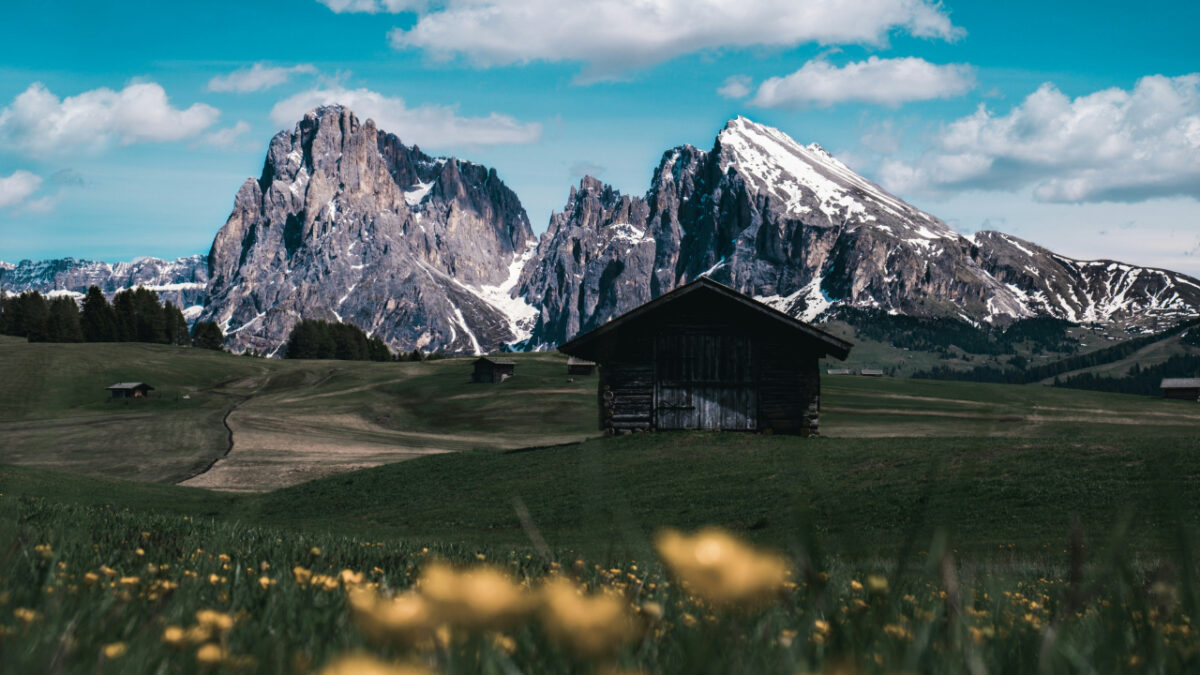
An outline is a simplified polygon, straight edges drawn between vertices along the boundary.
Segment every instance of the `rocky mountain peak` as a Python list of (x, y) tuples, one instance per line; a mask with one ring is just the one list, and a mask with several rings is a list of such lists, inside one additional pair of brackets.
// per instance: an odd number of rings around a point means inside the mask
[(392, 348), (480, 352), (520, 338), (511, 312), (524, 310), (508, 293), (516, 279), (509, 269), (535, 242), (528, 219), (516, 195), (487, 167), (451, 158), (433, 158), (376, 127), (372, 119), (361, 122), (349, 108), (333, 104), (308, 111), (292, 130), (279, 131), (270, 143), (261, 178), (247, 181), (236, 196), (232, 213), (215, 238), (208, 260), (212, 278), (211, 299), (203, 318), (215, 320), (224, 326), (234, 349), (276, 353), (301, 317), (352, 322), (390, 343)]

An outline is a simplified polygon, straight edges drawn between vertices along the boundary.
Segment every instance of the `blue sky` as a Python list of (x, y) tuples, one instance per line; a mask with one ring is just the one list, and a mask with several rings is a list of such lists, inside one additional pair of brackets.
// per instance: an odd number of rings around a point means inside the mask
[(584, 173), (593, 173), (626, 193), (642, 194), (663, 150), (686, 142), (707, 149), (726, 120), (738, 113), (781, 129), (803, 143), (817, 141), (860, 172), (964, 232), (998, 228), (1079, 258), (1108, 257), (1200, 275), (1200, 48), (1191, 33), (1200, 22), (1200, 2), (929, 2), (925, 0), (588, 0), (293, 0), (289, 2), (126, 3), (9, 3), (0, 32), (0, 260), (70, 256), (116, 261), (143, 255), (169, 257), (206, 252), (245, 177), (258, 175), (269, 138), (317, 102), (338, 99), (410, 144), (492, 165), (521, 198), (538, 233)]

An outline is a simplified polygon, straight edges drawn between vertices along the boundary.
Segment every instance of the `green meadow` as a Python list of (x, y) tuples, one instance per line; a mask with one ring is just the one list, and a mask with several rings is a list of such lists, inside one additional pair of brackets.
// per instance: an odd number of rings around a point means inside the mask
[[(1175, 672), (1198, 668), (1194, 547), (1200, 522), (1200, 405), (1043, 387), (832, 376), (822, 378), (822, 437), (809, 439), (741, 433), (659, 433), (600, 438), (595, 430), (595, 377), (568, 377), (558, 354), (518, 355), (517, 376), (501, 385), (470, 384), (470, 359), (384, 364), (319, 361), (274, 361), (164, 346), (31, 344), (0, 338), (6, 385), (0, 392), (0, 543), (0, 615), (0, 670), (7, 672), (318, 672), (350, 653), (431, 672)], [(502, 569), (520, 590), (524, 611), (507, 622), (473, 624), (441, 608), (428, 639), (410, 639), (394, 625), (381, 635), (351, 600), (358, 591), (422, 599), (434, 560)], [(789, 578), (764, 601), (721, 604), (671, 563), (655, 540), (667, 527), (690, 533), (715, 525), (761, 555), (787, 557)], [(554, 577), (622, 600), (628, 626), (599, 651), (580, 651), (539, 589)], [(146, 401), (108, 401), (104, 386), (133, 379), (157, 387)]]

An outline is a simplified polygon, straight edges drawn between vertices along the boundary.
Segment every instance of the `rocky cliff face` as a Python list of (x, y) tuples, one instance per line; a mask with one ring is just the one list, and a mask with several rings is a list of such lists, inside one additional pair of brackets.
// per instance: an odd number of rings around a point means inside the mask
[(781, 132), (738, 117), (727, 124), (708, 153), (687, 145), (666, 152), (644, 197), (624, 197), (592, 178), (584, 179), (542, 237), (534, 263), (522, 273), (520, 293), (541, 310), (532, 332), (531, 346), (556, 344), (699, 276), (709, 276), (805, 320), (814, 321), (835, 304), (929, 316), (954, 316), (974, 322), (1003, 322), (1019, 318), (1048, 315), (1079, 322), (1113, 322), (1124, 328), (1157, 328), (1186, 315), (1200, 314), (1200, 285), (1183, 275), (1113, 263), (1073, 261), (999, 233), (980, 233), (973, 239), (959, 235), (938, 219), (911, 206), (860, 176), (817, 145), (802, 146)]
[(377, 129), (371, 119), (361, 123), (351, 111), (333, 105), (309, 112), (292, 131), (281, 132), (272, 139), (261, 178), (247, 180), (236, 196), (233, 211), (215, 239), (208, 257), (210, 303), (201, 318), (215, 320), (225, 329), (231, 349), (276, 353), (295, 323), (304, 318), (346, 321), (384, 339), (393, 349), (479, 353), (522, 338), (533, 310), (511, 296), (516, 273), (535, 243), (528, 219), (515, 194), (502, 183), (493, 169), (451, 158), (434, 158)]
[(90, 286), (95, 285), (110, 297), (120, 290), (142, 286), (157, 292), (163, 301), (170, 301), (190, 311), (193, 316), (199, 312), (207, 293), (207, 265), (203, 256), (197, 255), (170, 261), (154, 258), (139, 258), (131, 262), (109, 263), (69, 258), (37, 261), (23, 260), (16, 264), (0, 263), (0, 289), (13, 294), (34, 289), (44, 294), (63, 295), (82, 298)]

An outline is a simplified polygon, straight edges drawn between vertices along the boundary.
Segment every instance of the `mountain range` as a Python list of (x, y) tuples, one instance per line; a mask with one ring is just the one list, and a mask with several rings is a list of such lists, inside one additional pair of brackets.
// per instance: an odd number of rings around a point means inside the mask
[(928, 317), (953, 317), (980, 326), (1042, 316), (1136, 332), (1160, 329), (1200, 313), (1200, 281), (1182, 274), (1110, 261), (1077, 261), (1000, 231), (965, 236), (864, 178), (816, 144), (802, 145), (779, 130), (739, 117), (727, 122), (708, 151), (685, 145), (665, 151), (644, 195), (625, 195), (592, 177), (584, 177), (538, 239), (518, 198), (491, 168), (453, 157), (432, 157), (337, 105), (311, 110), (296, 126), (273, 137), (260, 177), (246, 179), (205, 260), (199, 256), (169, 262), (147, 259), (114, 265), (69, 259), (0, 266), (0, 288), (80, 293), (93, 282), (107, 292), (139, 283), (170, 293), (195, 317), (220, 323), (232, 350), (276, 354), (301, 317), (352, 322), (396, 349), (464, 353), (549, 348), (697, 277), (708, 276), (807, 321), (819, 321), (835, 308), (844, 306)]

